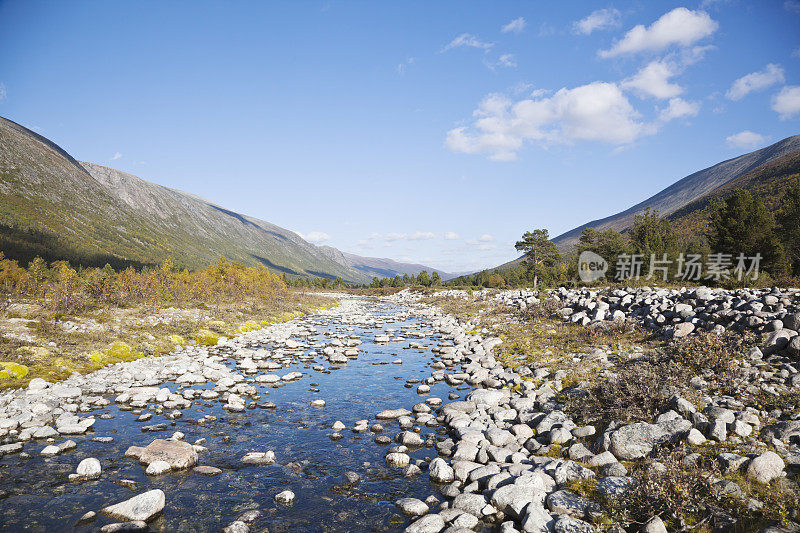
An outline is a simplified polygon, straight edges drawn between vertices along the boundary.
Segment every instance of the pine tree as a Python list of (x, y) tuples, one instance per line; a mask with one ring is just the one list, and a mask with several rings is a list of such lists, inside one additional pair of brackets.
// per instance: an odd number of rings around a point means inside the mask
[(559, 261), (561, 257), (557, 247), (549, 239), (549, 234), (547, 229), (536, 229), (531, 232), (527, 232), (523, 235), (522, 239), (515, 244), (515, 249), (524, 252), (526, 256), (525, 263), (531, 271), (533, 276), (533, 289), (537, 289), (539, 275), (544, 267), (550, 266)]
[(792, 274), (796, 275), (800, 274), (800, 180), (795, 180), (794, 184), (788, 189), (782, 198), (778, 207), (778, 211), (776, 218), (780, 239), (783, 243), (787, 261), (791, 270)]
[(759, 197), (754, 198), (748, 190), (738, 189), (725, 200), (718, 199), (711, 204), (711, 218), (708, 236), (709, 246), (713, 252), (731, 254), (735, 259), (740, 253), (747, 257), (753, 257), (758, 253), (762, 256), (761, 266), (774, 273), (782, 258), (783, 248), (775, 232), (775, 223), (773, 217)]

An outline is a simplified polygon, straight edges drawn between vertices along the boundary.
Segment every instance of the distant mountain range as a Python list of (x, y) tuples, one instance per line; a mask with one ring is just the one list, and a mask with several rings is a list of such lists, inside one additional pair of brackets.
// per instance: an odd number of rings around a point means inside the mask
[[(800, 171), (800, 135), (795, 135), (763, 148), (720, 163), (685, 177), (651, 197), (621, 212), (602, 219), (587, 222), (552, 239), (563, 253), (575, 247), (584, 229), (590, 227), (600, 230), (612, 229), (622, 232), (632, 227), (636, 215), (650, 208), (669, 218), (673, 223), (680, 237), (689, 238), (702, 235), (708, 226), (709, 215), (708, 207), (713, 198), (724, 198), (735, 189), (743, 188), (762, 198), (768, 206), (774, 207), (792, 178), (797, 178)], [(522, 257), (497, 267), (501, 271), (521, 263)]]
[(49, 260), (64, 259), (87, 265), (102, 265), (109, 261), (113, 266), (158, 264), (167, 258), (189, 268), (202, 267), (222, 256), (251, 265), (260, 263), (287, 275), (339, 277), (348, 282), (366, 283), (376, 276), (416, 274), (423, 270), (434, 271), (430, 267), (344, 253), (330, 246), (315, 246), (293, 232), (265, 221), (226, 209), (200, 197), (146, 181), (136, 176), (109, 167), (76, 160), (52, 141), (0, 116), (0, 249), (6, 256), (26, 261), (37, 255)]

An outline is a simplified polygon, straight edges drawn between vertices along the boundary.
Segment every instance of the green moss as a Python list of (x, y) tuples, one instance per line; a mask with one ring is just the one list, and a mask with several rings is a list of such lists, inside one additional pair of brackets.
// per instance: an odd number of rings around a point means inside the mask
[(209, 346), (216, 345), (219, 339), (219, 335), (209, 329), (202, 329), (194, 333), (193, 337), (198, 345), (202, 345)]

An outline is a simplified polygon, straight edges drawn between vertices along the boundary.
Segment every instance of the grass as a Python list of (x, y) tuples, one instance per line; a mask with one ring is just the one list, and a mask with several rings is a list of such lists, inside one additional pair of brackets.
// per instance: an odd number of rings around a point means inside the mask
[[(297, 291), (288, 291), (283, 297), (265, 301), (246, 300), (203, 309), (199, 306), (179, 309), (180, 318), (174, 321), (151, 324), (148, 320), (159, 315), (161, 311), (142, 307), (128, 308), (111, 306), (98, 310), (89, 310), (53, 320), (44, 309), (34, 311), (28, 316), (36, 319), (36, 327), (29, 332), (36, 339), (35, 343), (0, 337), (0, 389), (25, 387), (32, 378), (42, 378), (51, 382), (62, 381), (74, 372), (88, 373), (108, 365), (137, 359), (141, 357), (162, 355), (172, 352), (176, 347), (190, 345), (215, 345), (220, 337), (226, 337), (287, 321), (323, 308), (335, 306), (335, 300)], [(60, 327), (59, 322), (68, 319), (75, 321), (93, 320), (108, 327), (102, 331), (81, 333), (68, 333)], [(0, 313), (0, 328), (4, 317)]]

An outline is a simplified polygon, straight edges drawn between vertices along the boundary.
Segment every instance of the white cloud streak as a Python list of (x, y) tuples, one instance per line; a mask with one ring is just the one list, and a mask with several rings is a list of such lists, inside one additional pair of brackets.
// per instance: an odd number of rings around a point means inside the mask
[(511, 21), (507, 24), (502, 27), (501, 30), (502, 33), (510, 33), (508, 32), (518, 33), (522, 32), (526, 26), (526, 21), (522, 16)]
[(629, 54), (634, 54), (647, 51), (652, 52), (657, 52), (672, 46), (688, 47), (700, 40), (711, 35), (717, 30), (719, 25), (706, 13), (702, 11), (693, 11), (683, 7), (679, 7), (663, 15), (648, 27), (639, 24), (630, 30), (608, 50), (601, 50), (598, 55), (603, 58), (609, 58)]
[(444, 52), (455, 48), (466, 47), (481, 49), (487, 52), (495, 43), (481, 41), (473, 35), (468, 33), (463, 33), (455, 38), (440, 51)]
[(573, 32), (577, 34), (588, 35), (595, 31), (611, 29), (620, 26), (620, 12), (616, 9), (612, 8), (596, 10), (586, 17), (578, 21), (573, 24)]
[(697, 115), (701, 106), (700, 102), (690, 102), (677, 97), (669, 99), (668, 106), (660, 111), (659, 116), (659, 120), (663, 122), (668, 122), (676, 119), (693, 117)]
[(786, 120), (791, 118), (800, 112), (800, 86), (785, 86), (772, 98), (772, 109), (778, 113), (781, 120)]
[(500, 66), (512, 68), (517, 67), (517, 63), (515, 58), (513, 54), (504, 54), (499, 57), (498, 62)]
[(729, 147), (737, 149), (753, 149), (764, 144), (767, 140), (766, 136), (745, 129), (744, 131), (737, 133), (726, 138), (726, 143)]
[(123, 157), (123, 154), (119, 152), (117, 152), (108, 160), (110, 161), (114, 161), (119, 159)]
[(776, 84), (785, 82), (784, 69), (776, 64), (769, 64), (761, 71), (753, 72), (742, 77), (734, 81), (731, 87), (726, 94), (727, 98), (734, 101), (740, 100), (750, 93), (764, 89)]

